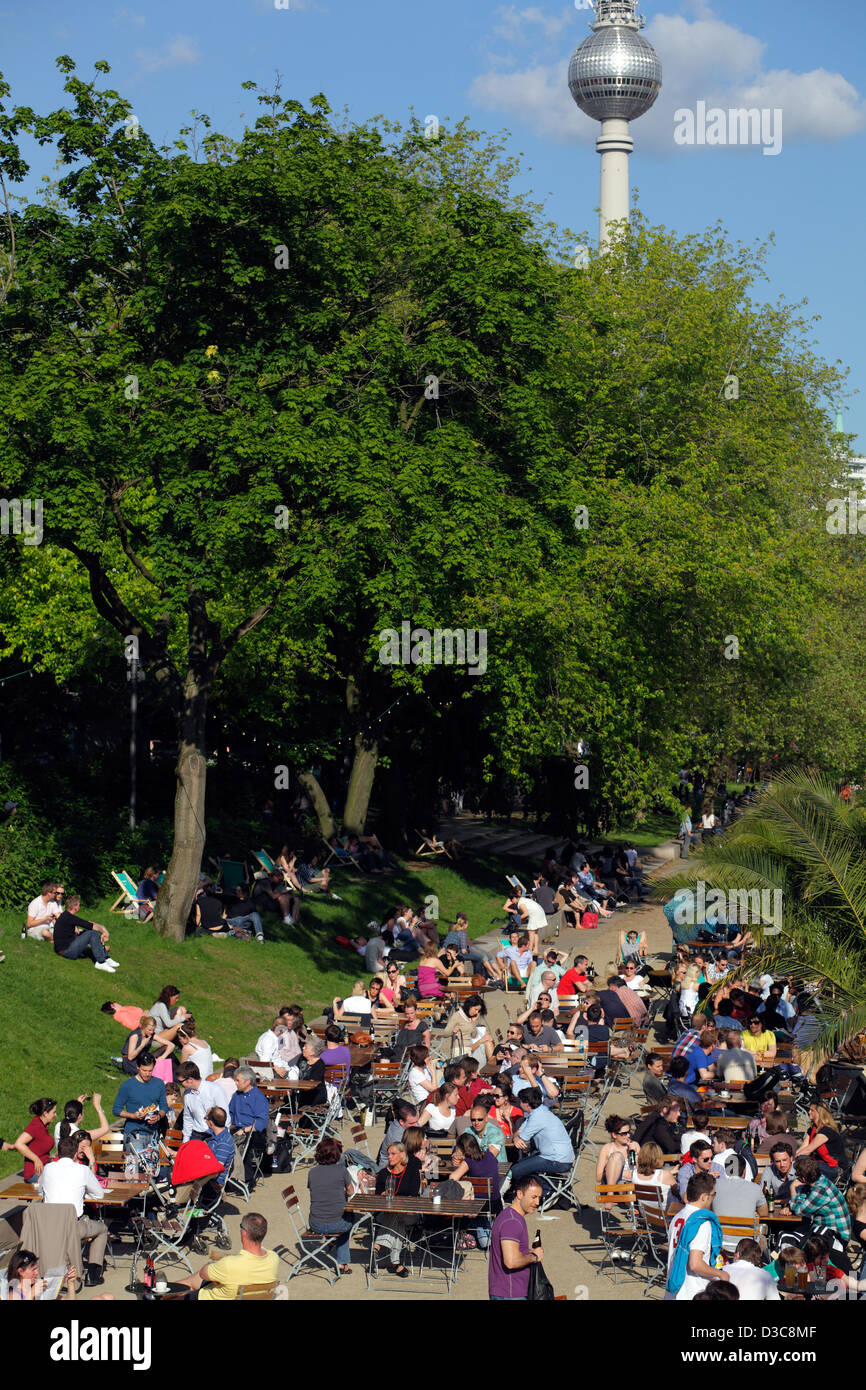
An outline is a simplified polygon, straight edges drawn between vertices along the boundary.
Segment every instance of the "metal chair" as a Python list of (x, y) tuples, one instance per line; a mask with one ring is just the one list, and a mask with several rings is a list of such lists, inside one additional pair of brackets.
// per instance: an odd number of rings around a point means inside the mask
[[(335, 1234), (318, 1234), (310, 1231), (304, 1224), (299, 1200), (294, 1187), (290, 1184), (281, 1193), (297, 1245), (299, 1254), (291, 1264), (287, 1279), (292, 1279), (309, 1265), (319, 1269), (326, 1274), (331, 1285), (339, 1278), (340, 1271), (335, 1252), (340, 1237)], [(281, 1260), (288, 1263), (292, 1260), (292, 1253), (284, 1243), (272, 1246)]]
[(539, 1212), (544, 1213), (555, 1203), (564, 1199), (572, 1209), (579, 1212), (582, 1207), (574, 1192), (574, 1187), (577, 1177), (577, 1168), (580, 1154), (576, 1152), (571, 1167), (567, 1172), (556, 1174), (547, 1172), (541, 1175), (545, 1186), (549, 1188), (538, 1208)]
[(614, 1284), (618, 1283), (618, 1272), (626, 1262), (616, 1257), (625, 1254), (629, 1256), (629, 1266), (634, 1257), (638, 1238), (635, 1205), (635, 1188), (632, 1182), (614, 1184), (596, 1184), (596, 1200), (598, 1205), (600, 1221), (600, 1234), (604, 1255), (596, 1270), (600, 1275), (609, 1261), (613, 1272)]
[(244, 1285), (238, 1286), (236, 1301), (274, 1301), (277, 1286), (276, 1281), (269, 1283)]
[(638, 1214), (643, 1230), (644, 1239), (642, 1247), (645, 1259), (646, 1281), (644, 1291), (644, 1296), (658, 1283), (665, 1284), (667, 1277), (667, 1262), (669, 1235), (669, 1223), (666, 1210), (667, 1188), (636, 1182), (634, 1186)]

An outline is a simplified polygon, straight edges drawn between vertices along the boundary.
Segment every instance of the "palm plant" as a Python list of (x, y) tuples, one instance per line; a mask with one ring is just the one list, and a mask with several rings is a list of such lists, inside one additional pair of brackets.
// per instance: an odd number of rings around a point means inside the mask
[(691, 888), (702, 879), (709, 890), (751, 890), (751, 900), (757, 902), (753, 890), (781, 893), (781, 914), (757, 919), (750, 913), (750, 930), (757, 944), (747, 960), (751, 974), (753, 968), (781, 977), (790, 976), (800, 985), (816, 985), (815, 1029), (805, 1049), (813, 1063), (839, 1049), (866, 1028), (866, 806), (843, 803), (830, 779), (798, 769), (781, 775), (721, 839), (707, 843), (699, 867), (666, 882), (666, 886)]

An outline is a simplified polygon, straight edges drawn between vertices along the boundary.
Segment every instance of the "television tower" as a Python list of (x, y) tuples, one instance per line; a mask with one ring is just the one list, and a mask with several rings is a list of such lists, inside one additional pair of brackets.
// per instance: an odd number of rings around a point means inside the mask
[(644, 114), (655, 102), (662, 85), (662, 68), (654, 47), (637, 32), (645, 25), (645, 19), (636, 13), (637, 0), (594, 0), (596, 17), (590, 27), (594, 32), (575, 51), (569, 63), (568, 82), (573, 98), (582, 111), (602, 124), (595, 148), (601, 156), (601, 189), (599, 231), (599, 246), (602, 250), (610, 243), (610, 223), (628, 219), (630, 207), (628, 157), (634, 147), (628, 123)]

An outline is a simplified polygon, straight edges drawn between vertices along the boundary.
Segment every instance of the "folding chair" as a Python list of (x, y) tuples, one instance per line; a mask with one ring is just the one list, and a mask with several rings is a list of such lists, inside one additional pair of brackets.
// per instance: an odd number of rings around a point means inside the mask
[(250, 1202), (250, 1188), (246, 1181), (244, 1164), (252, 1135), (252, 1131), (244, 1136), (240, 1145), (236, 1144), (235, 1158), (230, 1173), (226, 1180), (223, 1191), (227, 1191), (231, 1188), (239, 1193), (246, 1204)]
[(443, 853), (446, 857), (452, 858), (444, 843), (426, 835), (422, 830), (416, 830), (416, 834), (421, 842), (414, 854), (413, 858), (435, 857)]
[(326, 1105), (313, 1107), (308, 1106), (291, 1116), (286, 1128), (287, 1135), (291, 1137), (293, 1144), (293, 1153), (291, 1170), (292, 1174), (302, 1160), (311, 1156), (322, 1139), (329, 1135), (336, 1137), (335, 1126), (340, 1108), (339, 1097), (335, 1094)]
[(574, 1188), (577, 1178), (577, 1168), (580, 1154), (576, 1152), (571, 1167), (567, 1172), (558, 1174), (546, 1173), (542, 1174), (544, 1185), (549, 1188), (538, 1209), (543, 1214), (557, 1202), (564, 1199), (570, 1207), (578, 1213), (581, 1209), (581, 1204), (575, 1195)]
[(219, 864), (219, 870), (222, 887), (228, 892), (233, 893), (242, 884), (246, 881), (247, 875), (246, 865), (241, 861), (232, 861), (228, 859), (220, 859)]
[(373, 1061), (372, 1073), (373, 1093), (371, 1107), (374, 1124), (376, 1118), (377, 1108), (381, 1112), (390, 1103), (398, 1097), (398, 1081), (403, 1070), (402, 1062), (382, 1061)]
[(360, 872), (363, 872), (362, 866), (351, 852), (340, 844), (330, 845), (324, 837), (320, 836), (324, 849), (328, 851), (328, 855), (321, 866), (326, 868), (332, 859), (336, 859), (337, 864), (345, 867), (351, 865)]
[(669, 1225), (666, 1209), (668, 1188), (635, 1182), (634, 1186), (636, 1203), (644, 1236), (642, 1248), (645, 1258), (646, 1281), (644, 1295), (657, 1283), (665, 1284), (667, 1279), (667, 1264), (669, 1233)]
[(137, 886), (129, 874), (122, 870), (118, 872), (111, 871), (111, 875), (121, 892), (109, 909), (110, 912), (120, 915), (139, 917), (142, 906), (152, 911), (153, 903), (149, 900), (139, 898)]
[[(299, 1199), (293, 1186), (289, 1185), (281, 1192), (297, 1246), (298, 1253), (291, 1265), (287, 1278), (289, 1282), (309, 1264), (325, 1272), (331, 1286), (340, 1273), (335, 1251), (341, 1237), (335, 1234), (318, 1234), (310, 1231), (303, 1222)], [(289, 1263), (293, 1258), (292, 1253), (285, 1244), (276, 1244), (272, 1247), (282, 1261)]]
[(600, 1264), (596, 1268), (599, 1275), (609, 1261), (613, 1272), (614, 1284), (618, 1283), (618, 1272), (625, 1262), (617, 1259), (617, 1255), (626, 1254), (633, 1258), (638, 1234), (636, 1221), (634, 1184), (629, 1182), (614, 1184), (596, 1184), (596, 1199), (598, 1206), (600, 1222), (600, 1236), (604, 1254)]
[(276, 1281), (268, 1283), (244, 1285), (238, 1286), (236, 1301), (274, 1301), (277, 1286)]
[(760, 1241), (759, 1222), (757, 1216), (749, 1217), (736, 1217), (724, 1216), (717, 1213), (723, 1235), (723, 1250), (727, 1253), (733, 1252), (741, 1239), (748, 1238)]
[(150, 1223), (148, 1250), (155, 1262), (159, 1257), (166, 1257), (169, 1263), (183, 1263), (191, 1275), (193, 1271), (188, 1255), (183, 1247), (189, 1232), (189, 1226), (196, 1208), (203, 1181), (197, 1181), (191, 1185), (187, 1199), (180, 1210), (173, 1214), (173, 1204), (164, 1204), (163, 1213)]

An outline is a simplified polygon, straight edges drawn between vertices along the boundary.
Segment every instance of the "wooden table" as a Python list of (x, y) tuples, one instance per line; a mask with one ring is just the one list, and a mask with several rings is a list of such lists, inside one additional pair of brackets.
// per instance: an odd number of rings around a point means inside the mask
[[(120, 1207), (149, 1190), (149, 1183), (134, 1183), (118, 1182), (111, 1185), (111, 1189), (106, 1189), (99, 1198), (85, 1195), (84, 1202), (88, 1205), (103, 1205)], [(18, 1182), (0, 1192), (0, 1198), (8, 1200), (25, 1201), (43, 1200), (37, 1186), (26, 1182)]]
[(417, 1241), (405, 1240), (413, 1249), (420, 1248), (430, 1257), (432, 1263), (441, 1264), (448, 1292), (457, 1280), (457, 1241), (461, 1219), (478, 1218), (486, 1203), (480, 1199), (443, 1201), (435, 1206), (430, 1198), (412, 1198), (396, 1196), (389, 1202), (384, 1195), (358, 1195), (352, 1197), (345, 1208), (348, 1212), (358, 1215), (371, 1215), (371, 1246), (366, 1285), (369, 1289), (375, 1258), (373, 1248), (376, 1236), (376, 1217), (381, 1216), (397, 1216), (427, 1218), (441, 1218), (450, 1221), (452, 1226), (452, 1243), (450, 1266), (432, 1251), (427, 1238)]

